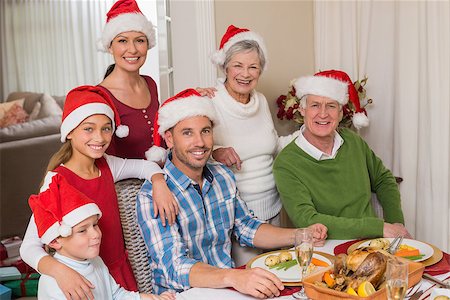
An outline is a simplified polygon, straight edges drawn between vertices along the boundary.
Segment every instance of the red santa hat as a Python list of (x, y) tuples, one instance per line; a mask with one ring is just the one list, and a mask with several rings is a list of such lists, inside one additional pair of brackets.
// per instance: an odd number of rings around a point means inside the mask
[[(304, 96), (310, 94), (331, 98), (337, 101), (343, 106), (344, 114), (350, 114), (352, 119), (353, 125), (358, 129), (369, 126), (369, 120), (367, 116), (367, 112), (361, 106), (357, 90), (355, 88), (349, 76), (345, 72), (337, 70), (329, 70), (325, 71), (319, 72), (312, 76), (301, 77), (294, 82), (294, 87), (296, 91), (296, 96), (300, 99)], [(354, 108), (354, 111), (348, 107), (348, 100), (350, 100), (351, 104)]]
[(206, 97), (202, 97), (195, 89), (187, 89), (168, 99), (160, 107), (155, 117), (154, 124), (153, 141), (154, 145), (145, 153), (147, 160), (156, 161), (164, 161), (166, 157), (166, 150), (161, 147), (162, 143), (162, 137), (167, 130), (175, 126), (179, 122), (185, 119), (197, 116), (207, 116), (214, 124), (218, 121), (215, 113), (215, 109), (212, 103), (212, 100)]
[(118, 0), (112, 7), (107, 14), (106, 24), (103, 30), (102, 36), (98, 46), (100, 50), (107, 52), (111, 44), (111, 42), (119, 33), (131, 31), (140, 32), (145, 34), (148, 40), (148, 50), (154, 47), (156, 43), (155, 31), (152, 22), (147, 19), (142, 13), (135, 0)]
[(37, 195), (31, 195), (29, 199), (29, 204), (33, 212), (39, 236), (43, 244), (48, 244), (56, 238), (60, 236), (67, 237), (72, 234), (72, 227), (94, 215), (98, 215), (100, 219), (102, 214), (98, 206), (90, 199), (85, 195), (69, 184), (65, 178), (59, 174), (54, 174), (52, 181), (49, 185), (48, 189)]
[[(265, 58), (266, 62), (268, 61), (267, 49), (261, 36), (260, 35), (245, 28), (240, 28), (230, 25), (227, 29), (221, 40), (219, 49), (215, 51), (212, 55), (211, 59), (213, 63), (219, 66), (223, 67), (225, 60), (227, 51), (235, 44), (242, 41), (248, 40), (257, 42)], [(267, 63), (263, 68), (266, 69)]]
[(113, 128), (116, 128), (115, 135), (121, 138), (129, 135), (129, 127), (121, 124), (118, 112), (109, 95), (104, 91), (98, 87), (85, 85), (75, 88), (68, 93), (66, 98), (63, 111), (61, 129), (61, 141), (65, 142), (68, 134), (79, 125), (82, 121), (90, 116), (97, 114), (103, 114), (111, 119)]

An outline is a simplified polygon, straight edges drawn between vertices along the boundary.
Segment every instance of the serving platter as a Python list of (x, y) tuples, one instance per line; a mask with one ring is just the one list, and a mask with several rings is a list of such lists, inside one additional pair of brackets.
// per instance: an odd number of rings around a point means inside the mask
[[(386, 288), (383, 288), (377, 291), (373, 294), (369, 296), (364, 298), (356, 296), (351, 295), (345, 292), (340, 292), (335, 290), (320, 286), (314, 284), (315, 281), (321, 281), (325, 269), (306, 278), (304, 284), (306, 293), (309, 298), (314, 299), (341, 300), (339, 299), (356, 299), (383, 300), (387, 299)], [(425, 266), (421, 263), (409, 261), (408, 282), (408, 288), (418, 283), (421, 279)]]
[[(419, 249), (420, 253), (425, 255), (420, 259), (414, 261), (416, 262), (420, 262), (426, 266), (432, 265), (438, 262), (442, 259), (443, 255), (442, 251), (434, 245), (412, 239), (403, 239), (402, 245), (403, 244), (414, 247)], [(348, 254), (354, 251), (355, 249), (367, 246), (369, 246), (371, 239), (365, 240), (355, 243), (348, 248), (347, 251)], [(391, 242), (395, 238), (385, 238)]]
[[(257, 256), (251, 260), (247, 263), (246, 268), (254, 268), (258, 267), (266, 270), (274, 274), (282, 281), (284, 285), (289, 286), (296, 286), (301, 285), (301, 271), (299, 265), (297, 264), (286, 270), (276, 270), (275, 268), (271, 269), (265, 265), (265, 260), (267, 256), (272, 255), (277, 255), (283, 252), (287, 252), (291, 253), (293, 259), (296, 259), (295, 252), (294, 250), (278, 250), (261, 254)], [(314, 251), (313, 257), (322, 261), (332, 266), (333, 256), (322, 252)], [(309, 276), (326, 268), (317, 266), (307, 275)]]

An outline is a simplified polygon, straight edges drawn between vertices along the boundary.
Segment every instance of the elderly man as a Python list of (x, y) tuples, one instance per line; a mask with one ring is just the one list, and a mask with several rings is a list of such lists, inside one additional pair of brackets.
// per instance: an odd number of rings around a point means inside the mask
[[(394, 177), (359, 135), (348, 129), (337, 127), (343, 115), (343, 107), (348, 101), (348, 95), (357, 96), (354, 86), (346, 73), (332, 70), (318, 73), (313, 76), (299, 78), (295, 83), (296, 94), (300, 101), (300, 112), (305, 120), (299, 137), (282, 150), (276, 159), (273, 170), (276, 183), (283, 204), (293, 224), (298, 227), (304, 227), (314, 223), (322, 223), (328, 227), (328, 238), (343, 239), (378, 237), (410, 236), (404, 225), (404, 220), (400, 200), (400, 194)], [(371, 192), (375, 192), (384, 210), (384, 220), (376, 217), (371, 201)]]
[[(164, 102), (158, 113), (155, 131), (164, 136), (165, 141), (170, 150), (164, 169), (167, 175), (167, 184), (178, 202), (179, 211), (175, 224), (170, 227), (163, 226), (160, 219), (152, 216), (152, 182), (146, 181), (138, 195), (137, 206), (137, 217), (149, 254), (149, 259), (153, 273), (154, 292), (160, 293), (166, 290), (181, 291), (193, 287), (204, 287), (217, 288), (232, 287), (241, 292), (260, 298), (277, 296), (284, 287), (279, 279), (271, 273), (260, 268), (244, 270), (234, 268), (231, 253), (231, 234), (234, 233), (239, 242), (250, 247), (275, 248), (294, 245), (295, 229), (280, 228), (261, 222), (250, 214), (245, 204), (239, 197), (232, 172), (222, 164), (209, 162), (213, 145), (213, 124), (216, 119), (211, 100), (201, 97), (195, 90), (187, 90)], [(311, 226), (315, 233), (316, 244), (323, 244), (326, 237), (326, 227), (321, 224), (316, 224)], [(155, 137), (156, 144), (160, 144), (160, 139)]]

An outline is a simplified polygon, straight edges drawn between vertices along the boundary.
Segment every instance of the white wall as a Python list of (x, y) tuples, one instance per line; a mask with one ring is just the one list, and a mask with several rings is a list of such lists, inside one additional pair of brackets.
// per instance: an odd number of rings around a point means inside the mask
[[(142, 68), (141, 67), (140, 73), (144, 75), (148, 75), (154, 79), (156, 83), (159, 91), (159, 64), (158, 45), (158, 41), (157, 39), (156, 46), (148, 51), (146, 61)], [(157, 17), (156, 0), (138, 0), (138, 5), (145, 16), (152, 22), (155, 27), (157, 32)]]

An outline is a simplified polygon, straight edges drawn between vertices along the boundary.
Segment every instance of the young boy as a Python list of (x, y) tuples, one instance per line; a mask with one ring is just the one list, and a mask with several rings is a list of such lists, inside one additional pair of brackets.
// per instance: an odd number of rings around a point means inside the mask
[[(174, 300), (175, 296), (171, 293), (164, 293), (160, 296), (127, 291), (115, 282), (99, 255), (100, 246), (102, 234), (98, 226), (98, 221), (102, 214), (97, 205), (91, 200), (68, 183), (61, 175), (57, 174), (53, 178), (47, 189), (37, 195), (32, 195), (29, 200), (29, 204), (34, 214), (39, 236), (44, 244), (55, 250), (54, 258), (77, 271), (92, 283), (95, 287), (92, 291), (95, 299), (140, 299), (163, 300)], [(58, 286), (54, 278), (43, 274), (39, 280), (38, 299), (66, 299), (67, 297)]]

